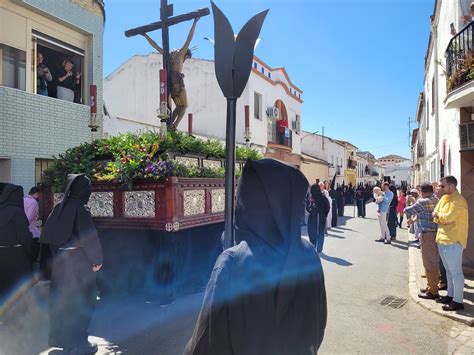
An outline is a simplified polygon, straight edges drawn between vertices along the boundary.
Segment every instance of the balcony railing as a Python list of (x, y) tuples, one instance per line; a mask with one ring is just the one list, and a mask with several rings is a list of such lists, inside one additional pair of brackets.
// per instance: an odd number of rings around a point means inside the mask
[(472, 22), (465, 27), (455, 36), (451, 40), (445, 53), (446, 61), (447, 93), (449, 93), (455, 89), (474, 79), (473, 54), (474, 45), (473, 40), (474, 22)]
[(280, 145), (292, 148), (292, 138), (293, 132), (291, 129), (279, 126), (274, 121), (268, 123), (268, 127), (267, 136), (268, 142), (271, 143)]
[(356, 169), (357, 167), (357, 161), (352, 159), (348, 159), (347, 162), (347, 168), (352, 169)]
[(474, 151), (474, 122), (472, 122), (468, 123), (460, 124), (459, 128), (460, 138), (460, 150), (463, 151)]

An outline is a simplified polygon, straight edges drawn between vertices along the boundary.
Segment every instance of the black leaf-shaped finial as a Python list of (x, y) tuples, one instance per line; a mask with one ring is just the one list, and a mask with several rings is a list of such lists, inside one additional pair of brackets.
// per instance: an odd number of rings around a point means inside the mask
[(213, 1), (211, 3), (215, 25), (215, 64), (216, 76), (220, 87), (223, 93), (226, 98), (239, 98), (244, 90), (249, 78), (253, 59), (255, 43), (259, 36), (264, 21), (268, 11), (268, 9), (252, 17), (243, 27), (235, 40), (233, 29), (226, 17)]

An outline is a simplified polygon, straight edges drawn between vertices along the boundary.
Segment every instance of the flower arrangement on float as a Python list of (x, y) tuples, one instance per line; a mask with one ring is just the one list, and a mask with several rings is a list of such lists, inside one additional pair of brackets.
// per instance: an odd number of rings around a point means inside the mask
[[(224, 178), (224, 166), (225, 148), (222, 142), (212, 139), (201, 139), (179, 132), (169, 132), (163, 138), (158, 132), (148, 131), (139, 134), (127, 133), (112, 137), (101, 139), (92, 143), (84, 143), (76, 147), (68, 149), (65, 153), (58, 155), (43, 173), (42, 183), (51, 187), (53, 191), (57, 192), (62, 190), (68, 174), (75, 173), (84, 173), (94, 181), (120, 183), (129, 187), (133, 186), (134, 182), (142, 180), (157, 180), (169, 177)], [(261, 159), (260, 154), (254, 149), (239, 146), (236, 151), (237, 160), (241, 161)], [(200, 164), (190, 165), (175, 159), (176, 156), (184, 157), (189, 156), (200, 162), (206, 159), (210, 159), (220, 162), (210, 167)], [(237, 175), (241, 174), (237, 170)]]

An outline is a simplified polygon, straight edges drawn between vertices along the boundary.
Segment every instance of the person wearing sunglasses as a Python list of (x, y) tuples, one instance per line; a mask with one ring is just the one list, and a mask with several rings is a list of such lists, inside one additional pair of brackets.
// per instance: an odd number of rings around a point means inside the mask
[(448, 311), (455, 311), (464, 309), (463, 301), (464, 281), (464, 277), (462, 267), (462, 258), (463, 250), (466, 248), (468, 236), (468, 208), (466, 200), (457, 190), (457, 179), (453, 176), (446, 176), (441, 181), (440, 187), (444, 194), (433, 211), (433, 221), (438, 224), (436, 240), (442, 261), (446, 269), (448, 286), (447, 296), (440, 298), (437, 302), (444, 304), (443, 310)]

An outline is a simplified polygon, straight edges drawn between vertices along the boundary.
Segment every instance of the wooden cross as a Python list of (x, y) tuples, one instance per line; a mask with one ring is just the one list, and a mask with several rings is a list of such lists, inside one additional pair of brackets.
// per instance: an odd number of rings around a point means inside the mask
[[(185, 14), (179, 15), (173, 17), (173, 4), (168, 4), (166, 0), (161, 0), (160, 17), (161, 21), (142, 26), (125, 31), (125, 36), (130, 37), (143, 34), (160, 29), (162, 30), (163, 65), (163, 69), (165, 69), (167, 74), (167, 88), (170, 88), (170, 79), (169, 56), (170, 52), (169, 39), (169, 27), (180, 23), (209, 15), (210, 12), (208, 8), (199, 9), (199, 10)], [(168, 110), (170, 108), (168, 102)]]

